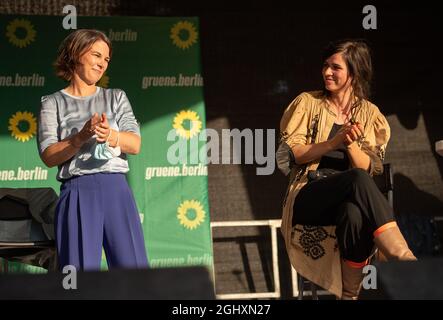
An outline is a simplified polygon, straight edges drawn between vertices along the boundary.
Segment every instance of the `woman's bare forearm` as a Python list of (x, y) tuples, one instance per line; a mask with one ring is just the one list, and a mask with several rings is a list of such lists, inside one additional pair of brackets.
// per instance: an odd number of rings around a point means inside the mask
[(370, 157), (358, 147), (356, 143), (355, 142), (351, 144), (346, 148), (352, 167), (355, 168), (360, 168), (365, 170), (368, 171), (370, 167)]
[(52, 167), (60, 165), (72, 158), (79, 150), (85, 141), (81, 137), (79, 134), (75, 134), (75, 135), (53, 144), (46, 148), (44, 152), (40, 155), (42, 160), (48, 167)]
[[(72, 158), (77, 153), (81, 147), (89, 138), (83, 138), (78, 134), (77, 134), (51, 145), (41, 154), (41, 159), (48, 167), (52, 167), (60, 165)], [(137, 134), (130, 132), (119, 132), (118, 137), (118, 144), (120, 147), (122, 153), (135, 154), (139, 154), (141, 143), (141, 139)], [(117, 131), (112, 130), (109, 142), (112, 147), (117, 146)]]
[(320, 158), (325, 154), (335, 149), (333, 140), (329, 140), (320, 143), (312, 144), (305, 145), (297, 144), (292, 147), (292, 151), (294, 155), (295, 161), (298, 164), (303, 164), (311, 162)]
[(111, 129), (111, 135), (109, 138), (109, 143), (111, 147), (117, 146), (117, 135), (118, 137), (118, 144), (120, 147), (122, 153), (132, 154), (134, 155), (140, 153), (141, 141), (141, 137), (136, 134), (132, 132), (118, 132)]

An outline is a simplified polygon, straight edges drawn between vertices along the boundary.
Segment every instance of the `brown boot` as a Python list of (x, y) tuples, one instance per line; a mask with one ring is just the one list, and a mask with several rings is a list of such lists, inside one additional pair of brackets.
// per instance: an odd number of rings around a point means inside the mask
[(388, 260), (409, 261), (413, 261), (417, 259), (409, 248), (406, 241), (396, 223), (397, 222), (391, 222), (381, 227), (374, 232), (374, 241), (378, 248), (381, 252)]
[(349, 261), (346, 261), (342, 259), (341, 263), (342, 277), (342, 281), (343, 287), (341, 300), (357, 300), (362, 284), (364, 276), (363, 271), (363, 266), (358, 266), (353, 263)]

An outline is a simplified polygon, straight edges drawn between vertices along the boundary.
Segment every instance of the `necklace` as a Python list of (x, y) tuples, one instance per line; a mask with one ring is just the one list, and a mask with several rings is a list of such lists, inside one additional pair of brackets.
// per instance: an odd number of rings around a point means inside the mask
[(351, 112), (349, 111), (351, 111), (349, 107), (349, 101), (348, 104), (343, 108), (341, 108), (332, 101), (329, 99), (327, 99), (328, 104), (335, 109), (337, 115), (337, 119), (336, 122), (340, 124), (343, 124), (348, 122)]

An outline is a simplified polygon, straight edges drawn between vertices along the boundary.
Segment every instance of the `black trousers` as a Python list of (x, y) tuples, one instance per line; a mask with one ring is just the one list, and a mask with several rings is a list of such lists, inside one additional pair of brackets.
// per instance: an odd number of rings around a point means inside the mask
[(386, 198), (380, 191), (373, 180), (365, 170), (353, 168), (322, 179), (310, 182), (301, 189), (294, 202), (293, 225), (298, 224), (316, 226), (336, 225), (336, 235), (342, 258), (355, 262), (365, 261), (371, 254), (374, 246), (373, 239), (373, 232), (381, 226), (394, 220), (393, 210)]

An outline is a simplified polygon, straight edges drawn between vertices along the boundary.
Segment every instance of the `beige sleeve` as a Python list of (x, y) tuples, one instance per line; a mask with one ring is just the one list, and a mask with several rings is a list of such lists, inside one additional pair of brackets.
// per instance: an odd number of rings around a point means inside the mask
[(307, 114), (308, 106), (308, 100), (305, 93), (302, 93), (294, 99), (286, 109), (284, 113), (280, 122), (280, 141), (284, 141), (292, 148), (296, 144), (300, 144), (305, 145), (307, 141), (308, 125), (308, 112)]
[(377, 109), (374, 116), (372, 125), (366, 135), (366, 138), (362, 145), (362, 150), (369, 156), (371, 160), (370, 169), (370, 176), (383, 174), (383, 161), (384, 161), (387, 144), (390, 138), (390, 127), (388, 122), (384, 115)]

